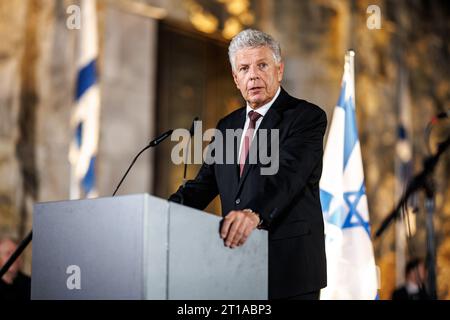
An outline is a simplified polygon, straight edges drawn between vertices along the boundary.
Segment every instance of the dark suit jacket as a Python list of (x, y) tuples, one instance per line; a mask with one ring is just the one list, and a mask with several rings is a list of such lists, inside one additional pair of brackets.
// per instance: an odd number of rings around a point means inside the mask
[(21, 301), (30, 300), (31, 292), (31, 278), (19, 271), (16, 277), (13, 281), (12, 284), (8, 284), (1, 279), (0, 280), (0, 301)]
[[(319, 182), (322, 170), (323, 138), (326, 129), (327, 121), (325, 112), (317, 106), (306, 101), (294, 98), (281, 88), (281, 92), (263, 119), (256, 134), (260, 137), (261, 129), (279, 129), (279, 171), (274, 175), (261, 175), (260, 169), (271, 164), (248, 164), (248, 159), (241, 179), (237, 162), (228, 165), (225, 161), (228, 150), (223, 151), (223, 163), (203, 164), (195, 179), (188, 182), (184, 188), (180, 188), (169, 200), (179, 202), (182, 196), (185, 205), (203, 210), (219, 193), (223, 217), (233, 210), (240, 210), (249, 208), (260, 214), (263, 220), (263, 228), (269, 231), (269, 298), (274, 299), (287, 297), (318, 290), (326, 286), (326, 264), (323, 220), (319, 195)], [(217, 128), (226, 137), (225, 129), (243, 129), (246, 118), (246, 107), (233, 112), (219, 121)], [(236, 159), (240, 138), (235, 138), (234, 142)], [(252, 143), (251, 148), (257, 148), (258, 143)], [(269, 155), (272, 146), (269, 142)]]
[(430, 300), (430, 298), (425, 290), (422, 288), (416, 293), (409, 293), (406, 288), (406, 286), (400, 286), (402, 287), (396, 289), (393, 293), (391, 299), (394, 300)]

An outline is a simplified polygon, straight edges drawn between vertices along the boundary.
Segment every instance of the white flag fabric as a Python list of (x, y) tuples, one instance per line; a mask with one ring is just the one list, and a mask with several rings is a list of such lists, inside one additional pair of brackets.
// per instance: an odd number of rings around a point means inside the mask
[(350, 51), (346, 55), (340, 97), (334, 111), (323, 159), (323, 171), (320, 183), (320, 194), (325, 225), (327, 265), (327, 287), (321, 290), (321, 300), (349, 299), (368, 300), (378, 299), (377, 289), (378, 289), (377, 273), (370, 233), (369, 215), (361, 153), (356, 121), (353, 62), (354, 52)]
[(77, 199), (82, 196), (91, 197), (97, 196), (96, 187), (95, 165), (98, 147), (99, 131), (100, 101), (100, 94), (97, 79), (96, 63), (98, 54), (97, 22), (96, 5), (96, 0), (81, 0), (81, 27), (79, 37), (78, 55), (77, 66), (78, 71), (75, 98), (75, 107), (71, 121), (71, 127), (74, 133), (73, 140), (70, 147), (69, 156), (69, 160), (71, 164), (71, 182), (70, 199)]

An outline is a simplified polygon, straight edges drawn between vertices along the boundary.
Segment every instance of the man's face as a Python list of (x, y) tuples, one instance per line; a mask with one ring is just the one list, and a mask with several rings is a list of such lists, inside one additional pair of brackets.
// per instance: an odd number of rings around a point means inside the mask
[(409, 281), (417, 284), (425, 282), (427, 277), (427, 272), (425, 266), (426, 265), (422, 262), (418, 264), (417, 267), (409, 271), (409, 273), (407, 275), (407, 281)]
[(244, 99), (248, 102), (253, 109), (257, 109), (270, 101), (276, 93), (282, 78), (284, 66), (281, 61), (278, 65), (274, 59), (273, 52), (267, 47), (259, 47), (255, 48), (245, 48), (238, 51), (235, 56), (235, 69), (233, 72), (233, 78)]

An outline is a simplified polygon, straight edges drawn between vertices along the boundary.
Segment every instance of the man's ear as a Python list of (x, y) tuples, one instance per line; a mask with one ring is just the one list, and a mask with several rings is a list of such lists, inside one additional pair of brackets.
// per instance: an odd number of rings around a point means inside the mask
[(283, 75), (284, 71), (284, 62), (282, 61), (279, 63), (277, 77), (278, 75), (278, 81), (281, 82), (282, 80)]

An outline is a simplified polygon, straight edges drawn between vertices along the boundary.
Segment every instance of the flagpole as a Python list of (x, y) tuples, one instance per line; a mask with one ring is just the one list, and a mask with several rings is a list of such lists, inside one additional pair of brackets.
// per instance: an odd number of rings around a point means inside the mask
[(351, 49), (349, 49), (346, 53), (345, 57), (346, 63), (347, 61), (350, 69), (350, 79), (351, 83), (350, 86), (351, 94), (353, 101), (353, 105), (356, 109), (355, 85), (354, 81), (355, 77), (354, 64), (355, 51)]
[[(397, 287), (399, 287), (405, 283), (406, 249), (406, 236), (404, 220), (402, 216), (400, 216), (399, 219), (396, 219), (395, 226), (395, 282)], [(395, 174), (397, 178), (395, 191), (396, 199), (400, 199), (403, 192), (403, 183), (398, 179), (402, 179), (399, 175), (401, 174), (400, 166), (401, 168), (400, 160), (396, 159), (395, 164)]]
[[(410, 112), (411, 102), (407, 82), (408, 76), (404, 68), (403, 64), (399, 61), (399, 73), (397, 103), (397, 135), (395, 165), (395, 170), (396, 182), (395, 186), (396, 202), (400, 199), (405, 190), (406, 184), (411, 177), (413, 168), (413, 147), (411, 143), (412, 139)], [(413, 194), (402, 212), (396, 220), (395, 224), (396, 282), (397, 286), (403, 285), (405, 280), (405, 268), (408, 256), (411, 258), (416, 256), (414, 249), (409, 239), (415, 234), (415, 194)]]
[(78, 181), (75, 176), (74, 164), (71, 163), (70, 174), (70, 188), (69, 192), (70, 200), (80, 199), (80, 192), (79, 188)]
[[(395, 276), (396, 286), (399, 287), (405, 283), (406, 250), (406, 234), (405, 229), (404, 218), (401, 214), (398, 220), (396, 218), (395, 227)], [(405, 181), (408, 177), (405, 176), (402, 168), (404, 168), (404, 159), (400, 158), (399, 150), (396, 150), (395, 165), (395, 175), (396, 179), (395, 188), (395, 192), (396, 202), (400, 199), (404, 191), (405, 185)], [(404, 81), (404, 73), (402, 68), (400, 67), (397, 102), (397, 126), (404, 126), (405, 131), (406, 129), (403, 117), (404, 108), (403, 101), (403, 96), (405, 88)], [(397, 145), (398, 143), (398, 139), (401, 138), (397, 136)]]

